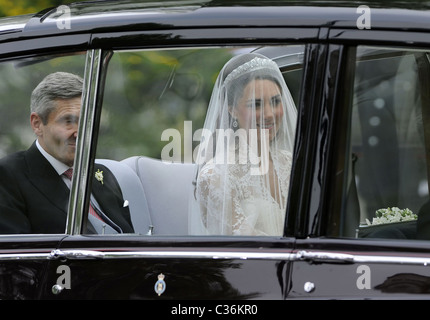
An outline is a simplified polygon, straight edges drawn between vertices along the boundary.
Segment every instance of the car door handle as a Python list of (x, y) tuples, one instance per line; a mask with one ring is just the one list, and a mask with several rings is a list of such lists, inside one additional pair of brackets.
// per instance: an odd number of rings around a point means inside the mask
[(90, 258), (95, 259), (100, 259), (104, 258), (104, 253), (102, 252), (97, 251), (93, 250), (61, 250), (58, 249), (51, 251), (49, 259), (86, 259)]
[(330, 263), (355, 263), (355, 256), (350, 254), (338, 253), (327, 252), (309, 251), (298, 251), (296, 254), (296, 260), (303, 260), (307, 261), (323, 263), (323, 262)]

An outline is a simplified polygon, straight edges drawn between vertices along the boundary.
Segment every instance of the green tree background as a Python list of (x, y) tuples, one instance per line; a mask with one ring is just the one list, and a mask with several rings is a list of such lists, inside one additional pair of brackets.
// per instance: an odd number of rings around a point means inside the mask
[(180, 133), (181, 140), (176, 139), (173, 143), (180, 143), (180, 151), (173, 155), (174, 161), (184, 161), (192, 158), (192, 154), (186, 154), (185, 143), (192, 144), (193, 151), (199, 141), (190, 141), (189, 137), (185, 137), (185, 120), (192, 124), (192, 132), (202, 128), (211, 94), (216, 78), (223, 65), (233, 54), (231, 48), (215, 48), (211, 49), (183, 49), (125, 52), (116, 52), (110, 61), (104, 93), (102, 117), (100, 125), (97, 157), (120, 160), (133, 155), (144, 155), (160, 159), (163, 148), (173, 140), (165, 141), (161, 139), (163, 132), (167, 129), (173, 129)]
[[(202, 127), (214, 82), (223, 65), (233, 54), (233, 48), (211, 49), (181, 49), (126, 52), (115, 52), (109, 64), (97, 148), (97, 157), (120, 160), (133, 155), (144, 155), (160, 159), (163, 148), (170, 142), (160, 139), (164, 130), (171, 129), (179, 131), (183, 140), (185, 121), (192, 121), (192, 133)], [(19, 150), (27, 149), (35, 138), (29, 124), (29, 113), (30, 95), (35, 86), (50, 72), (63, 71), (75, 73), (83, 77), (84, 73), (85, 54), (73, 54), (69, 56), (51, 56), (31, 57), (13, 61), (6, 61), (0, 64), (0, 106), (3, 116), (0, 120), (0, 157)], [(37, 1), (23, 0), (14, 1), (0, 0), (0, 15), (11, 16), (31, 13), (69, 2), (54, 0), (41, 0)], [(184, 141), (180, 140), (181, 156), (177, 160), (191, 159), (192, 155), (184, 155)], [(193, 151), (198, 142), (186, 141), (193, 144)]]
[(0, 17), (13, 16), (27, 14), (36, 13), (42, 10), (47, 8), (54, 7), (64, 4), (68, 4), (72, 2), (80, 2), (84, 0), (79, 1), (79, 0), (75, 1), (53, 0), (0, 0)]

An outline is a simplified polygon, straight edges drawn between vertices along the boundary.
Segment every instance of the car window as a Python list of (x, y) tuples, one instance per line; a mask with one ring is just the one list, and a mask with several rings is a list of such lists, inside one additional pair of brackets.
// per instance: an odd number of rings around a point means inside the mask
[[(235, 56), (243, 57), (247, 54), (262, 54), (265, 58), (270, 57), (276, 68), (269, 72), (270, 77), (281, 76), (283, 85), (289, 89), (289, 106), (293, 109), (290, 121), (294, 125), (283, 125), (284, 130), (291, 130), (294, 139), (296, 104), (299, 96), (304, 46), (291, 46), (258, 48), (254, 47), (204, 48), (132, 51), (115, 51), (110, 60), (106, 77), (97, 146), (93, 190), (100, 188), (107, 190), (109, 183), (116, 181), (118, 185), (109, 187), (116, 196), (110, 197), (111, 203), (105, 210), (118, 211), (104, 214), (106, 219), (109, 214), (117, 223), (111, 229), (113, 221), (103, 222), (89, 233), (133, 233), (157, 235), (235, 235), (230, 226), (241, 219), (254, 226), (266, 223), (259, 215), (274, 207), (280, 216), (267, 224), (276, 224), (277, 236), (282, 235), (291, 165), (291, 154), (277, 153), (270, 157), (270, 165), (276, 164), (276, 191), (266, 195), (265, 207), (255, 199), (247, 201), (250, 197), (248, 185), (223, 187), (229, 194), (220, 198), (220, 192), (210, 196), (204, 193), (210, 188), (214, 188), (225, 180), (234, 181), (239, 169), (232, 164), (217, 162), (216, 169), (206, 171), (225, 170), (224, 178), (210, 181), (203, 188), (200, 180), (204, 164), (213, 163), (214, 158), (202, 160), (201, 155), (210, 149), (214, 151), (214, 134), (223, 134), (226, 142), (230, 137), (227, 133), (234, 132), (233, 141), (241, 140), (237, 129), (244, 127), (243, 120), (238, 113), (233, 117), (234, 109), (225, 108), (223, 115), (236, 119), (237, 125), (232, 119), (231, 128), (238, 127), (230, 132), (210, 115), (209, 106), (217, 95), (217, 80), (227, 62)], [(210, 226), (220, 224), (217, 229), (209, 230), (207, 225), (198, 231), (191, 226), (207, 222), (208, 213), (198, 216), (203, 206), (216, 207), (217, 214), (212, 213), (214, 221)], [(266, 106), (262, 103), (261, 110), (284, 112), (276, 107), (276, 98), (272, 98)], [(274, 235), (263, 231), (258, 232), (249, 227), (242, 235)], [(233, 211), (243, 204), (245, 213), (238, 219)], [(238, 73), (253, 68), (252, 64), (242, 63)], [(253, 93), (252, 103), (248, 103), (248, 112), (257, 99)], [(255, 63), (263, 63), (265, 69), (269, 62), (253, 59)], [(275, 124), (267, 122), (267, 132), (273, 130), (268, 127)], [(256, 190), (261, 193), (262, 188), (255, 185)], [(213, 123), (213, 130), (209, 130), (209, 123)], [(279, 93), (279, 84), (273, 89)], [(240, 176), (244, 182), (249, 177)], [(235, 194), (240, 200), (232, 200)], [(225, 222), (216, 221), (218, 217)]]
[(341, 235), (362, 238), (419, 239), (430, 238), (429, 220), (430, 213), (428, 209), (429, 191), (428, 185), (429, 161), (428, 155), (429, 145), (428, 117), (430, 108), (429, 99), (429, 51), (359, 46), (356, 52), (355, 76), (349, 126), (346, 171), (344, 194), (342, 198)]
[[(66, 74), (81, 79), (84, 73), (85, 59), (85, 54), (67, 54), (44, 56), (35, 56), (17, 60), (10, 60), (0, 63), (0, 72), (2, 80), (0, 84), (0, 108), (2, 115), (0, 122), (0, 168), (1, 172), (0, 187), (0, 234), (25, 233), (65, 233), (69, 190), (51, 165), (49, 169), (49, 161), (56, 162), (58, 148), (62, 143), (71, 142), (71, 134), (65, 129), (71, 126), (71, 119), (61, 118), (62, 123), (52, 121), (55, 108), (60, 101), (57, 94), (63, 97), (65, 93), (58, 85), (55, 80), (46, 86), (39, 86), (47, 77), (55, 75), (55, 79), (63, 79)], [(32, 99), (32, 94), (36, 91), (36, 87), (40, 88), (36, 98)], [(38, 147), (35, 141), (40, 139), (44, 140)], [(69, 82), (63, 81), (68, 91), (70, 87)], [(78, 110), (74, 124), (80, 118)], [(79, 111), (80, 102), (74, 104)], [(54, 109), (44, 109), (44, 106), (54, 107)], [(35, 113), (38, 117), (33, 117), (31, 113)], [(81, 83), (80, 92), (84, 88)], [(53, 150), (52, 145), (58, 146)], [(44, 149), (44, 155), (40, 150)]]

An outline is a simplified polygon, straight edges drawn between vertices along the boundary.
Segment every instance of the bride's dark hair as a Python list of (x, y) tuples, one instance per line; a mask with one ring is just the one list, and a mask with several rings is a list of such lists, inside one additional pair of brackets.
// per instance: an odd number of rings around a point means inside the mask
[[(224, 86), (225, 93), (224, 91), (223, 97), (227, 97), (227, 102), (230, 107), (235, 107), (235, 102), (239, 100), (247, 84), (254, 80), (259, 79), (265, 79), (270, 80), (277, 84), (279, 88), (282, 88), (277, 78), (271, 74), (270, 70), (264, 70), (264, 72), (247, 72), (243, 74), (232, 80), (229, 84)], [(225, 82), (228, 76), (234, 71), (238, 68), (246, 63), (251, 61), (256, 58), (265, 59), (271, 61), (268, 57), (255, 53), (248, 53), (233, 58), (224, 66), (222, 77), (222, 81)]]

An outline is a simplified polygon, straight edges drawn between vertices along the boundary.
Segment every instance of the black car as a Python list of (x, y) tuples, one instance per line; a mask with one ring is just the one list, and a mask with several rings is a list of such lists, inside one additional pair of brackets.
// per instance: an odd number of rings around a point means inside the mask
[[(388, 8), (381, 2), (351, 3), (328, 2), (252, 1), (191, 0), (162, 2), (110, 1), (81, 2), (48, 9), (33, 15), (0, 19), (0, 109), (0, 157), (26, 149), (36, 140), (29, 124), (29, 103), (32, 90), (47, 75), (58, 70), (78, 74), (84, 79), (84, 84), (74, 176), (64, 233), (0, 234), (0, 299), (151, 299), (155, 300), (234, 299), (282, 300), (289, 299), (426, 299), (430, 297), (430, 247), (425, 226), (429, 196), (430, 130), (430, 8), (428, 3), (390, 2)], [(291, 91), (298, 113), (289, 191), (283, 235), (195, 235), (188, 231), (188, 203), (194, 187), (194, 156), (199, 144), (198, 130), (203, 126), (212, 89), (222, 67), (230, 58), (244, 52), (259, 52), (277, 63)], [(88, 234), (85, 230), (95, 164), (104, 164), (116, 177), (130, 211), (134, 232), (118, 234)], [(254, 305), (212, 307), (213, 314), (257, 313)]]

